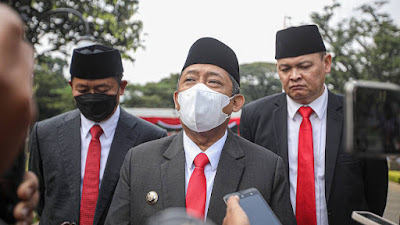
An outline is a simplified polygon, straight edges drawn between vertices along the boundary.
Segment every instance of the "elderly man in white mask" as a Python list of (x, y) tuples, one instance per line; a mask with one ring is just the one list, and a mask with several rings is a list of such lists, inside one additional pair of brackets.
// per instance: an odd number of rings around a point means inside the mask
[(283, 224), (295, 224), (295, 218), (291, 209), (286, 171), (281, 158), (266, 149), (252, 143), (232, 133), (228, 128), (229, 119), (232, 112), (238, 112), (244, 104), (244, 98), (240, 93), (240, 81), (238, 61), (236, 56), (232, 49), (223, 43), (213, 38), (201, 38), (192, 45), (178, 82), (178, 89), (174, 94), (175, 107), (178, 109), (183, 128), (177, 135), (150, 142), (131, 149), (126, 158), (121, 170), (120, 179), (107, 217), (106, 224), (142, 224), (153, 214), (166, 208), (173, 207), (185, 207), (188, 213), (202, 220), (209, 218), (217, 224), (222, 224), (227, 209), (222, 197), (229, 193), (253, 187), (258, 189)]

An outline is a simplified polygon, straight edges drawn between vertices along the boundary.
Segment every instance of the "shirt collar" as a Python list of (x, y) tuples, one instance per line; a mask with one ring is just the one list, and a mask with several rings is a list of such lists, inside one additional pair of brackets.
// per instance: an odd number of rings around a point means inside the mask
[(303, 106), (307, 106), (311, 107), (317, 116), (321, 119), (326, 111), (328, 98), (327, 86), (324, 83), (324, 90), (323, 94), (316, 99), (314, 101), (307, 105), (303, 105), (296, 102), (287, 95), (286, 96), (287, 100), (288, 114), (291, 119), (293, 119), (295, 115), (299, 108)]
[(120, 107), (118, 106), (112, 116), (106, 120), (102, 121), (98, 123), (88, 119), (81, 113), (81, 128), (83, 132), (83, 134), (89, 135), (89, 132), (92, 127), (96, 124), (100, 125), (103, 131), (103, 133), (106, 139), (108, 139), (112, 135), (116, 128), (119, 119), (120, 113)]
[(201, 153), (205, 153), (209, 159), (212, 170), (216, 170), (219, 162), (220, 157), (222, 150), (227, 138), (227, 131), (225, 131), (225, 135), (221, 138), (211, 146), (205, 151), (204, 152), (188, 137), (184, 131), (183, 132), (183, 143), (185, 154), (186, 162), (190, 169), (192, 169), (194, 165), (193, 161), (197, 155)]

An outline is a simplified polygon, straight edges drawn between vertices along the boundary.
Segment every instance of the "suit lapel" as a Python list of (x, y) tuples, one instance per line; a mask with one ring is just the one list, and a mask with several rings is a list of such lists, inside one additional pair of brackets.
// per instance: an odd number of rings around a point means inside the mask
[(94, 224), (97, 224), (102, 216), (105, 210), (108, 206), (112, 199), (115, 188), (119, 178), (120, 169), (122, 165), (126, 155), (130, 148), (134, 146), (140, 134), (136, 131), (134, 129), (136, 122), (127, 116), (127, 112), (121, 108), (120, 117), (117, 125), (107, 161), (105, 170), (103, 176), (102, 182), (100, 188), (99, 193), (94, 220)]
[(244, 165), (236, 160), (245, 156), (242, 150), (241, 150), (234, 134), (228, 128), (228, 134), (227, 139), (224, 145), (218, 165), (217, 172), (214, 181), (208, 212), (208, 216), (211, 220), (216, 221), (222, 221), (225, 214), (221, 214), (221, 209), (224, 209), (226, 206), (223, 200), (223, 196), (230, 193), (238, 191), (239, 184), (244, 170)]
[[(245, 156), (244, 153), (239, 147), (234, 134), (228, 129), (228, 137), (221, 153), (221, 157), (218, 166), (211, 197), (208, 212), (208, 217), (214, 221), (222, 221), (224, 215), (220, 214), (222, 208), (226, 207), (222, 200), (224, 195), (238, 191), (238, 187), (244, 170), (244, 165), (236, 160)], [(183, 146), (183, 132), (181, 131), (175, 138), (163, 155), (168, 160), (161, 165), (161, 175), (165, 208), (174, 207), (185, 207), (185, 156)]]
[(325, 174), (326, 184), (325, 191), (326, 199), (327, 203), (328, 203), (334, 172), (339, 148), (341, 141), (341, 137), (343, 126), (342, 103), (339, 97), (329, 91), (328, 93), (327, 121), (326, 128), (327, 126), (326, 133), (326, 138)]
[(286, 94), (281, 94), (275, 104), (277, 108), (273, 111), (273, 127), (275, 136), (276, 148), (276, 154), (278, 154), (282, 158), (286, 165), (287, 172), (287, 174), (289, 170), (288, 151), (288, 142), (287, 119), (287, 111)]
[(71, 221), (78, 221), (79, 217), (80, 201), (80, 196), (81, 170), (81, 150), (80, 121), (80, 114), (78, 110), (76, 110), (67, 115), (63, 123), (59, 125), (58, 129), (58, 138), (60, 145), (60, 153), (64, 162), (66, 178), (68, 181), (70, 192), (71, 193), (70, 200), (74, 206), (75, 212), (74, 218), (71, 218)]
[(164, 201), (164, 208), (175, 207), (185, 207), (185, 155), (183, 145), (183, 132), (181, 131), (174, 139), (168, 148), (165, 152), (163, 156), (167, 159), (161, 166), (161, 175), (163, 191)]

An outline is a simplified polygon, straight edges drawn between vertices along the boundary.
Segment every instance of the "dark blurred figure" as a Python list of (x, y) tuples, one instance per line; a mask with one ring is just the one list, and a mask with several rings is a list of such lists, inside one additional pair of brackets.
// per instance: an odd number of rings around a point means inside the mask
[(3, 155), (0, 158), (0, 172), (9, 167), (11, 163), (19, 153), (19, 150), (24, 143), (30, 123), (34, 114), (34, 110), (32, 96), (33, 53), (33, 49), (24, 39), (24, 27), (22, 22), (18, 15), (4, 4), (0, 4), (0, 101), (2, 105), (0, 112), (1, 123), (0, 124), (0, 141), (1, 145), (0, 152)]
[[(1, 189), (8, 183), (13, 181), (5, 178), (5, 170), (9, 175), (12, 163), (16, 161), (19, 166), (15, 171), (17, 171), (16, 177), (9, 176), (16, 181), (18, 176), (24, 177), (21, 184), (16, 183), (12, 184), (20, 187), (11, 191), (16, 192), (20, 201), (15, 207), (12, 213), (17, 220), (17, 224), (27, 224), (32, 221), (33, 211), (38, 201), (38, 182), (37, 178), (33, 173), (29, 172), (24, 173), (25, 163), (22, 150), (29, 127), (31, 121), (34, 116), (35, 112), (33, 105), (32, 94), (33, 54), (33, 49), (28, 43), (24, 41), (24, 26), (20, 18), (14, 11), (4, 4), (0, 4), (0, 101), (2, 105), (0, 109), (0, 177)], [(1, 203), (5, 203), (5, 199), (0, 199)], [(5, 208), (1, 208), (0, 211), (4, 212)], [(4, 223), (0, 219), (0, 224)], [(17, 160), (15, 159), (20, 155)]]

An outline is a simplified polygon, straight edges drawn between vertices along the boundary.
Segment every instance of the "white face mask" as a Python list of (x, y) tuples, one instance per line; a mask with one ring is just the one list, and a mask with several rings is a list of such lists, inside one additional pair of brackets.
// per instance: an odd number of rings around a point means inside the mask
[(230, 98), (227, 96), (211, 89), (202, 83), (199, 83), (194, 86), (178, 94), (178, 102), (180, 106), (179, 115), (182, 122), (183, 123), (192, 130), (198, 132), (203, 132), (208, 131), (218, 126), (231, 116), (226, 114), (221, 110), (228, 105), (230, 101), (234, 96)]

